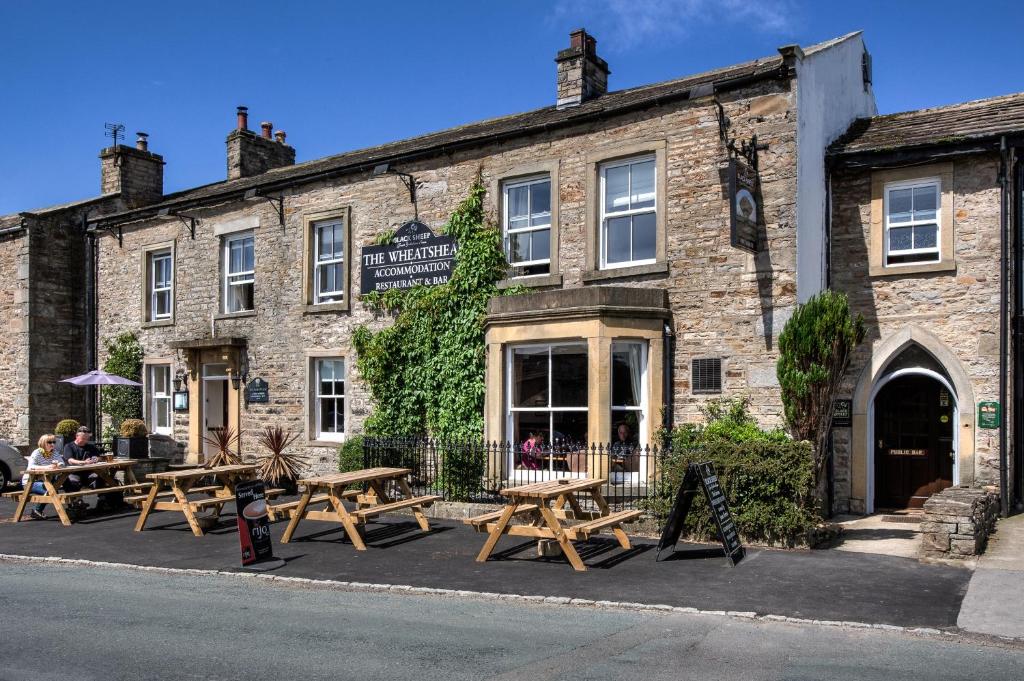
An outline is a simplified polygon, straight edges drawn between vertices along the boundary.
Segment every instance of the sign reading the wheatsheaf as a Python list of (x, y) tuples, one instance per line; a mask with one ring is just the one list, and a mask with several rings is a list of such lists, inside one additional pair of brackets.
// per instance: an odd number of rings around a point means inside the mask
[(363, 247), (361, 254), (361, 293), (382, 292), (394, 288), (407, 289), (417, 285), (437, 285), (447, 283), (454, 267), (457, 245), (451, 236), (436, 236), (426, 224), (415, 220), (406, 223), (397, 230), (389, 245)]
[(730, 245), (753, 254), (757, 252), (758, 226), (758, 207), (757, 198), (759, 194), (757, 172), (742, 157), (730, 158), (729, 167), (730, 231)]

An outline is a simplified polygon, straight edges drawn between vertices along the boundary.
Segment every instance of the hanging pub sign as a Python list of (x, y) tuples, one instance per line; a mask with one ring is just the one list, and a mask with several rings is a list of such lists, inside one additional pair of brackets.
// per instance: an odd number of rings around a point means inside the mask
[(835, 400), (832, 421), (832, 427), (850, 427), (852, 424), (852, 400)]
[(245, 394), (245, 399), (247, 403), (269, 403), (269, 387), (267, 382), (261, 378), (257, 378), (247, 383)]
[[(698, 492), (698, 488), (702, 490), (707, 500), (726, 556), (733, 567), (745, 556), (735, 523), (731, 516), (724, 493), (712, 463), (689, 464), (687, 471), (680, 486), (657, 548), (656, 560), (661, 560), (661, 553), (666, 548), (675, 547), (681, 534), (694, 497)], [(705, 553), (701, 549), (698, 553)]]
[(757, 171), (741, 156), (730, 158), (728, 171), (729, 183), (730, 217), (730, 246), (753, 254), (757, 252), (759, 208), (758, 204), (759, 186)]
[(386, 245), (363, 247), (361, 253), (361, 293), (382, 292), (395, 288), (407, 289), (417, 285), (437, 285), (447, 283), (453, 270), (457, 248), (454, 238), (444, 235), (436, 236), (426, 224), (413, 220), (402, 225), (396, 232), (390, 243)]

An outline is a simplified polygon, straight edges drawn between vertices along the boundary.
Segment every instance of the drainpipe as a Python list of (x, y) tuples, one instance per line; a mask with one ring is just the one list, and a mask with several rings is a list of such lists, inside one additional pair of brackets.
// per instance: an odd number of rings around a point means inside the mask
[[(674, 362), (675, 338), (671, 323), (665, 320), (663, 327), (663, 386), (664, 402), (663, 427), (667, 434), (672, 430), (674, 423)], [(670, 440), (670, 436), (666, 434), (666, 442), (662, 443), (664, 447)]]
[[(1013, 158), (1013, 188), (1013, 227), (1013, 301), (1011, 325), (1011, 364), (1013, 375), (1012, 402), (1018, 406), (1024, 396), (1024, 374), (1021, 370), (1024, 347), (1024, 275), (1024, 243), (1021, 238), (1024, 233), (1024, 167), (1020, 158)], [(1014, 454), (1013, 498), (1017, 511), (1024, 510), (1024, 491), (1021, 487), (1024, 476), (1024, 452), (1021, 441), (1024, 434), (1024, 410), (1014, 407), (1013, 443), (1012, 447)]]
[[(88, 230), (88, 222), (87, 217), (84, 213), (81, 217), (81, 228), (83, 233), (85, 250), (85, 307), (84, 311), (85, 323), (85, 357), (86, 371), (90, 371), (96, 368), (96, 301), (95, 280), (96, 270), (95, 233)], [(86, 404), (89, 426), (96, 438), (100, 439), (97, 429), (96, 411), (97, 407), (97, 387), (92, 386), (87, 389), (86, 398)]]
[(1000, 358), (999, 381), (999, 401), (1001, 413), (1001, 420), (999, 429), (1000, 471), (1000, 496), (1002, 517), (1007, 517), (1009, 513), (1008, 471), (1006, 413), (1007, 399), (1007, 335), (1008, 329), (1006, 309), (1007, 305), (1007, 279), (1009, 275), (1007, 256), (1008, 198), (1009, 171), (1007, 140), (1004, 135), (1000, 141), (1000, 233), (1000, 337), (999, 348)]

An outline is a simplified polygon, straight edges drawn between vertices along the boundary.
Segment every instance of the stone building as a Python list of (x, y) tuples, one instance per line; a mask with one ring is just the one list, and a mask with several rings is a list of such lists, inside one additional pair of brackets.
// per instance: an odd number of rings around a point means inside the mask
[[(1019, 394), (1019, 336), (1006, 330), (1020, 321), (1021, 293), (1001, 268), (1001, 247), (1006, 248), (1007, 272), (1020, 272), (1020, 233), (1021, 166), (1014, 146), (1024, 141), (1024, 93), (950, 106), (858, 120), (828, 151), (831, 193), (831, 286), (848, 294), (852, 308), (866, 319), (867, 338), (852, 362), (841, 396), (852, 401), (851, 426), (835, 429), (835, 479), (837, 507), (862, 513), (885, 507), (919, 506), (929, 496), (947, 485), (1001, 485), (1010, 497), (1020, 500), (1020, 449), (1008, 442), (1009, 432), (1021, 433), (1019, 410), (1013, 409)], [(1001, 403), (1004, 428), (979, 416)], [(1000, 389), (1001, 375), (1014, 385)], [(1001, 335), (1014, 351), (1000, 347)]]
[[(358, 301), (361, 251), (415, 215), (434, 230), (441, 227), (479, 175), (486, 185), (489, 216), (504, 232), (512, 266), (508, 283), (526, 283), (535, 293), (494, 302), (488, 322), (486, 437), (519, 441), (531, 430), (581, 441), (610, 441), (617, 423), (627, 422), (643, 442), (667, 419), (693, 420), (707, 398), (744, 393), (765, 424), (780, 424), (775, 338), (794, 305), (826, 285), (825, 148), (857, 118), (875, 114), (864, 43), (858, 33), (807, 48), (785, 47), (775, 56), (659, 84), (608, 93), (608, 65), (597, 56), (595, 39), (578, 30), (556, 58), (557, 87), (551, 107), (299, 164), (269, 123), (253, 134), (243, 107), (228, 141), (226, 181), (162, 197), (153, 203), (98, 218), (98, 314), (100, 339), (134, 330), (145, 348), (146, 417), (153, 430), (183, 444), (189, 462), (210, 454), (203, 435), (224, 425), (240, 431), (242, 452), (256, 454), (254, 432), (270, 423), (302, 432), (301, 446), (320, 470), (335, 467), (337, 444), (359, 430), (370, 406), (355, 366), (351, 335), (358, 324), (387, 325)], [(756, 256), (730, 246), (727, 161), (746, 149), (759, 168), (761, 207)], [(268, 402), (246, 401), (244, 386), (258, 377), (267, 383)], [(538, 384), (554, 377), (562, 389), (564, 404)], [(529, 390), (528, 400), (508, 397)]]

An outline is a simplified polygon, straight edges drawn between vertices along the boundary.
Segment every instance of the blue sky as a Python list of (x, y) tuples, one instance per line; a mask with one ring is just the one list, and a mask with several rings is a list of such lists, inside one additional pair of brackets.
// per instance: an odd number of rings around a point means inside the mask
[(875, 91), (881, 113), (946, 104), (1024, 90), (1024, 16), (1017, 2), (732, 0), (522, 0), (515, 2), (292, 2), (181, 0), (170, 2), (0, 1), (0, 124), (0, 215), (93, 196), (99, 193), (99, 150), (110, 143), (103, 135), (105, 121), (123, 122), (132, 142), (137, 129), (151, 133), (151, 150), (164, 155), (166, 193), (225, 179), (225, 136), (233, 128), (236, 105), (250, 106), (250, 128), (267, 119), (286, 131), (300, 161), (555, 103), (555, 52), (568, 45), (568, 31), (583, 25), (598, 39), (598, 53), (609, 62), (611, 90), (651, 83), (776, 53), (778, 45), (809, 44), (861, 29), (874, 58)]

